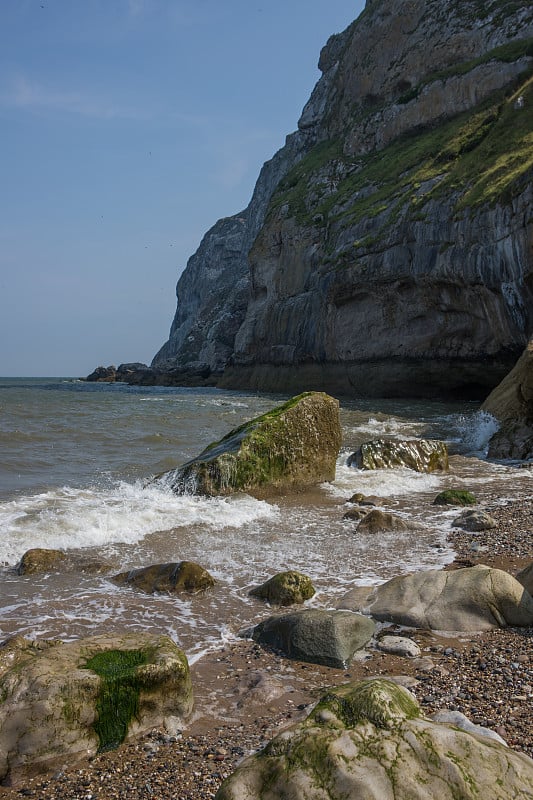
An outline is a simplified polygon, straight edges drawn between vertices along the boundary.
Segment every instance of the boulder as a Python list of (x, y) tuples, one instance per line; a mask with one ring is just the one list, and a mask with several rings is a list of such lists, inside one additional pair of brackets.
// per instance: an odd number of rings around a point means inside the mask
[(397, 515), (377, 509), (374, 509), (367, 513), (359, 523), (357, 527), (357, 533), (366, 534), (374, 534), (389, 531), (403, 532), (416, 530), (420, 527), (407, 521)]
[(533, 561), (529, 565), (516, 574), (516, 579), (520, 584), (524, 586), (528, 593), (533, 596)]
[(156, 480), (179, 494), (224, 495), (244, 491), (261, 496), (334, 480), (336, 461), (341, 442), (338, 401), (322, 392), (308, 392), (300, 395), (267, 413), (250, 421), (233, 430), (221, 440), (210, 445), (198, 456), (177, 469), (159, 476)]
[(441, 492), (436, 496), (433, 502), (433, 505), (455, 505), (464, 506), (476, 504), (477, 500), (473, 494), (467, 491), (463, 490), (450, 489)]
[(464, 512), (458, 517), (453, 520), (452, 527), (457, 527), (470, 532), (477, 532), (494, 528), (497, 524), (496, 522), (487, 512), (471, 510)]
[(109, 382), (107, 383), (115, 382), (117, 378), (117, 371), (115, 365), (111, 365), (107, 367), (99, 366), (90, 374), (85, 378), (85, 381), (90, 382)]
[(445, 442), (436, 440), (410, 440), (400, 441), (384, 439), (378, 439), (364, 443), (356, 452), (351, 454), (348, 459), (348, 465), (367, 470), (395, 468), (406, 468), (425, 473), (441, 470), (448, 470), (448, 450)]
[(477, 631), (509, 626), (533, 626), (533, 599), (519, 582), (506, 572), (481, 565), (472, 567), (451, 571), (430, 570), (396, 577), (368, 592), (365, 599), (359, 591), (353, 595), (347, 594), (341, 603), (341, 607), (370, 614), (374, 619), (424, 629), (464, 631)]
[(533, 796), (533, 760), (492, 740), (444, 723), (433, 722), (424, 717), (414, 696), (406, 689), (382, 677), (336, 688), (324, 695), (307, 719), (280, 734), (258, 753), (247, 758), (222, 785), (215, 800), (338, 800), (342, 798), (373, 800), (458, 800), (508, 800)]
[(51, 768), (57, 761), (74, 755), (85, 756), (116, 747), (125, 739), (158, 726), (164, 726), (174, 734), (182, 721), (192, 710), (192, 690), (188, 664), (185, 655), (168, 636), (145, 634), (95, 636), (68, 643), (56, 641), (29, 641), (20, 637), (6, 641), (0, 649), (0, 779), (20, 773), (37, 772)]
[(316, 663), (338, 668), (347, 668), (355, 652), (364, 647), (373, 635), (375, 628), (374, 622), (367, 617), (347, 611), (331, 611), (315, 609), (309, 609), (278, 616), (270, 617), (245, 633), (262, 645), (280, 652), (287, 657), (311, 663)]
[(66, 556), (64, 552), (58, 550), (41, 548), (34, 548), (25, 552), (16, 568), (18, 575), (36, 574), (46, 572), (57, 569), (61, 562), (65, 561)]
[(25, 552), (15, 568), (19, 575), (31, 575), (50, 572), (70, 573), (75, 572), (93, 574), (99, 574), (110, 570), (111, 566), (108, 562), (88, 557), (84, 552), (70, 551), (64, 552), (59, 550), (39, 548), (34, 548)]
[(355, 492), (346, 502), (353, 503), (362, 506), (374, 506), (382, 504), (384, 502), (382, 498), (380, 498), (373, 496), (367, 496), (359, 492)]
[(151, 594), (158, 592), (163, 593), (176, 594), (184, 592), (191, 594), (202, 592), (215, 585), (215, 580), (204, 568), (193, 562), (183, 561), (158, 564), (121, 573), (113, 577), (113, 581), (120, 585), (127, 585), (144, 592)]
[(288, 571), (277, 574), (261, 585), (252, 589), (249, 594), (272, 604), (283, 606), (304, 602), (314, 596), (316, 591), (312, 584), (310, 578), (297, 571)]
[(500, 422), (500, 428), (489, 441), (489, 456), (493, 458), (533, 459), (533, 340), (531, 340), (514, 367), (490, 394), (482, 405), (482, 409), (493, 415)]

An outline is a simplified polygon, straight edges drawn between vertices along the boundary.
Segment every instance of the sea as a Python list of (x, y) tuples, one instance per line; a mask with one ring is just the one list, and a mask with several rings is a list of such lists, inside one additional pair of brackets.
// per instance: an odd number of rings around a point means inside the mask
[[(458, 509), (431, 505), (435, 495), (444, 488), (468, 489), (482, 499), (498, 497), (503, 502), (533, 493), (532, 472), (515, 464), (489, 462), (486, 458), (488, 441), (498, 424), (475, 403), (340, 398), (343, 439), (334, 481), (297, 494), (281, 495), (266, 501), (242, 494), (221, 498), (177, 496), (153, 478), (180, 465), (233, 428), (286, 400), (285, 396), (221, 390), (214, 388), (137, 387), (120, 384), (87, 383), (73, 378), (0, 378), (0, 640), (16, 635), (69, 640), (103, 633), (145, 631), (168, 634), (184, 649), (190, 663), (236, 639), (240, 631), (272, 613), (272, 609), (248, 595), (251, 589), (282, 570), (296, 569), (311, 577), (317, 591), (309, 605), (330, 609), (349, 588), (381, 583), (400, 573), (441, 567), (455, 558), (446, 538)], [(449, 473), (420, 474), (406, 469), (363, 471), (347, 466), (347, 458), (361, 443), (382, 436), (405, 439), (434, 438), (446, 440), (451, 455)], [(147, 565), (186, 560), (197, 562), (216, 578), (216, 586), (204, 595), (147, 595), (112, 582), (115, 574)], [(342, 519), (354, 491), (377, 497), (377, 505), (421, 524), (414, 533), (356, 534), (356, 523)], [(57, 548), (68, 554), (67, 566), (43, 574), (19, 576), (15, 567), (29, 548)]]

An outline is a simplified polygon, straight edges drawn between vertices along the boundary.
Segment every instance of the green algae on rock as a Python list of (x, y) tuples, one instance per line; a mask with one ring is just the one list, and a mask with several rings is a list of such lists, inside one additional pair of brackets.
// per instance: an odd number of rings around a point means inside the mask
[(89, 755), (118, 745), (124, 739), (159, 726), (174, 734), (192, 710), (193, 698), (189, 667), (185, 655), (168, 636), (138, 633), (89, 637), (67, 643), (56, 641), (31, 641), (19, 637), (8, 640), (0, 648), (0, 780), (46, 769), (60, 758)]
[(348, 458), (348, 465), (367, 470), (397, 468), (405, 467), (419, 472), (448, 471), (448, 450), (445, 442), (437, 440), (412, 440), (400, 441), (385, 439), (377, 439), (362, 444), (359, 449)]
[(433, 502), (434, 505), (454, 505), (465, 506), (477, 504), (477, 498), (470, 492), (463, 490), (450, 489), (441, 492), (436, 496)]
[(243, 424), (229, 433), (218, 442), (212, 443), (198, 456), (177, 469), (159, 476), (156, 480), (168, 486), (178, 494), (225, 495), (240, 491), (261, 495), (294, 489), (334, 479), (336, 462), (341, 442), (338, 401), (322, 392), (309, 392), (297, 396), (263, 415)]
[(216, 800), (296, 800), (345, 800), (349, 798), (375, 798), (391, 800), (458, 800), (508, 800), (533, 797), (533, 760), (506, 747), (490, 738), (472, 734), (450, 724), (433, 722), (424, 717), (417, 701), (411, 693), (389, 680), (376, 678), (329, 691), (306, 720), (281, 733), (261, 751), (245, 760), (223, 784), (216, 796)]
[(297, 571), (292, 570), (276, 574), (271, 578), (261, 585), (250, 590), (249, 594), (260, 599), (263, 599), (272, 604), (283, 606), (304, 602), (314, 596), (316, 592), (309, 577)]
[(194, 594), (205, 591), (215, 585), (216, 581), (204, 568), (193, 562), (185, 561), (157, 564), (121, 573), (113, 577), (113, 581), (120, 585), (125, 585), (150, 594), (161, 593), (177, 594), (183, 592)]

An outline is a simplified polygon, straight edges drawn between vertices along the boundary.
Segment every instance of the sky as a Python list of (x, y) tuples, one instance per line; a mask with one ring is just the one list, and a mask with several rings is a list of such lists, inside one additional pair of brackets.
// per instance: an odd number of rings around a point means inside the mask
[(320, 50), (331, 34), (342, 31), (363, 10), (362, 0), (103, 0), (0, 0), (0, 376), (85, 376), (97, 366), (134, 361), (149, 362), (167, 338), (176, 307), (175, 283), (206, 231), (219, 219), (246, 208), (261, 166), (284, 144), (285, 136), (296, 129), (299, 115), (320, 75), (317, 66)]

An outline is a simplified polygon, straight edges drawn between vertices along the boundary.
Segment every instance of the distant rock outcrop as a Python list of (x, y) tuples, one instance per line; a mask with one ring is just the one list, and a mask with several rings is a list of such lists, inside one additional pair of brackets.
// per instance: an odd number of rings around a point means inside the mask
[(511, 3), (444, 0), (369, 0), (362, 15), (343, 32), (330, 38), (320, 57), (321, 77), (299, 120), (298, 129), (260, 173), (250, 205), (243, 213), (220, 221), (209, 231), (178, 282), (178, 306), (169, 339), (152, 361), (155, 371), (194, 370), (204, 364), (221, 386), (290, 391), (321, 388), (334, 394), (483, 397), (508, 372), (525, 345), (533, 326), (533, 256), (531, 251), (533, 190), (530, 135), (533, 127), (533, 6), (525, 0)]
[(225, 495), (240, 491), (263, 495), (300, 488), (334, 479), (336, 462), (341, 442), (338, 401), (323, 393), (314, 392), (300, 395), (231, 431), (218, 442), (212, 443), (198, 456), (177, 469), (163, 474), (154, 480), (181, 494)]

